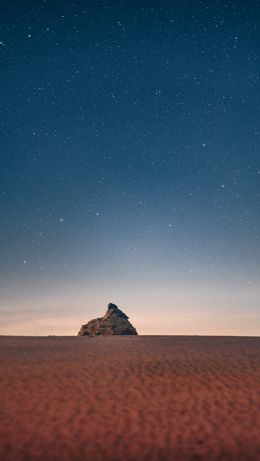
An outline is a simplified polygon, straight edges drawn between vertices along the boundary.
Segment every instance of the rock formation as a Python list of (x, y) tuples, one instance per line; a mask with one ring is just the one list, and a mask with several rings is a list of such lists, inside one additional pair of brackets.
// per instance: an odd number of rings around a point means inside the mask
[(77, 336), (84, 336), (107, 335), (136, 335), (138, 334), (135, 328), (131, 324), (128, 320), (128, 318), (115, 304), (109, 303), (107, 311), (103, 317), (91, 320), (86, 324), (82, 326)]

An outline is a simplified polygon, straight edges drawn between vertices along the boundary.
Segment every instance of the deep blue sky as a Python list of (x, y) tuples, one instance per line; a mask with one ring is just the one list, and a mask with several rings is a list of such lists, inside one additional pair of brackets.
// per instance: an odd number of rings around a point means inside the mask
[[(260, 1), (184, 1), (11, 1), (1, 1), (0, 53), (1, 65), (0, 89), (1, 153), (1, 289), (0, 308), (3, 315), (2, 332), (41, 334), (55, 333), (73, 334), (77, 325), (102, 312), (109, 301), (118, 303), (128, 313), (140, 333), (159, 333), (260, 334), (260, 248), (259, 241), (260, 219), (260, 156), (259, 152), (260, 64)], [(158, 327), (158, 312), (163, 325)]]

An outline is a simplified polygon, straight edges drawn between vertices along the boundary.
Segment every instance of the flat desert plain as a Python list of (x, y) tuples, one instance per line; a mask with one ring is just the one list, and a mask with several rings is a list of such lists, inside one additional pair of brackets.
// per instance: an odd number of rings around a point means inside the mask
[(184, 460), (255, 461), (260, 460), (260, 338), (230, 337), (145, 336), (113, 337), (0, 337), (1, 376), (0, 391), (0, 461), (100, 461)]

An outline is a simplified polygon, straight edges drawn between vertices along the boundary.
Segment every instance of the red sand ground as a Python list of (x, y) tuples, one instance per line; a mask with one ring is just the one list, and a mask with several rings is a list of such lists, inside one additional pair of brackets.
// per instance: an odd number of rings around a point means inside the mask
[(26, 337), (0, 337), (1, 380), (0, 385), (0, 461), (76, 461), (83, 460), (96, 461), (187, 460), (260, 461), (260, 338), (196, 337), (145, 337), (50, 337), (46, 338)]

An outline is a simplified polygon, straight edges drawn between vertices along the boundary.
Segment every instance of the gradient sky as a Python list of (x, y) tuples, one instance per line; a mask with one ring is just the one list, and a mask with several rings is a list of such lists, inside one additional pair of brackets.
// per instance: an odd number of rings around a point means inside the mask
[(1, 69), (0, 86), (1, 221), (0, 294), (0, 334), (76, 334), (81, 324), (104, 313), (108, 302), (115, 303), (130, 316), (130, 320), (141, 334), (219, 334), (260, 335), (260, 212), (260, 126), (260, 56), (260, 3), (253, 0), (99, 1), (9, 0), (1, 1), (0, 48)]

